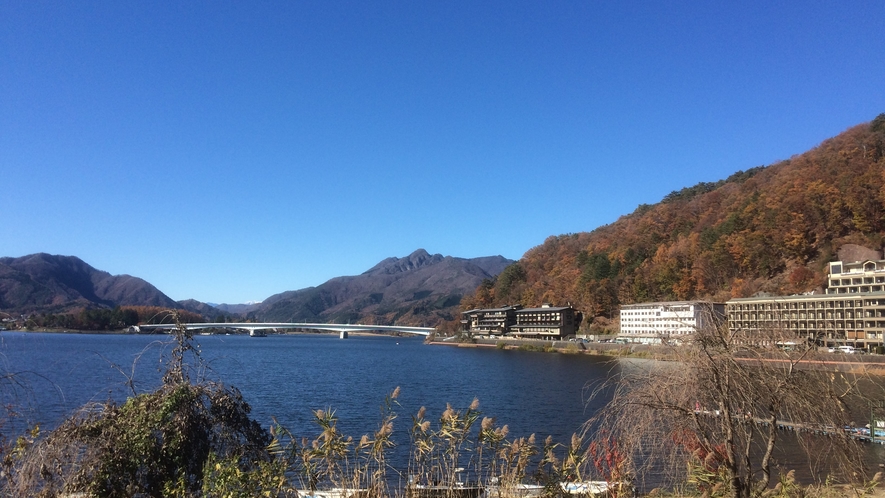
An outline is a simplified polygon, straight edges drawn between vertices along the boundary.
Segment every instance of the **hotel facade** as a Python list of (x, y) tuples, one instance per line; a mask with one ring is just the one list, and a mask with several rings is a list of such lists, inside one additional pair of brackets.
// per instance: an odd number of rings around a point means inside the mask
[(722, 325), (725, 317), (725, 304), (700, 301), (680, 301), (678, 302), (665, 302), (643, 303), (620, 306), (620, 332), (619, 337), (635, 343), (654, 344), (666, 341), (679, 342), (695, 332), (699, 328)]
[(665, 339), (678, 342), (699, 328), (725, 322), (732, 333), (786, 333), (821, 346), (847, 345), (867, 349), (885, 345), (885, 260), (867, 260), (855, 262), (834, 261), (829, 263), (826, 292), (786, 296), (761, 296), (732, 299), (723, 304), (698, 301), (643, 303), (620, 306), (620, 337), (632, 342), (658, 343)]
[(565, 307), (556, 307), (546, 304), (539, 308), (523, 308), (519, 305), (488, 309), (478, 309), (462, 312), (462, 330), (473, 335), (495, 337), (531, 338), (536, 339), (559, 340), (576, 334), (581, 320), (581, 314), (569, 306)]
[(848, 263), (840, 261), (829, 262), (828, 286), (825, 293), (788, 296), (758, 297), (732, 299), (725, 305), (730, 330), (748, 332), (772, 330), (780, 330), (792, 332), (799, 337), (827, 346), (850, 345), (861, 348), (868, 348), (885, 345), (885, 260), (867, 260)]

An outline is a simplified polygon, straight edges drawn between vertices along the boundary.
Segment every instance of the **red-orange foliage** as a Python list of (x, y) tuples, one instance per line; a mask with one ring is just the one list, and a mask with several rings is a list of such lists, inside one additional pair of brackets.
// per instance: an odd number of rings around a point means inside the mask
[(720, 182), (699, 184), (668, 195), (657, 205), (643, 205), (614, 223), (589, 232), (549, 237), (544, 243), (528, 251), (519, 262), (519, 278), (509, 277), (505, 290), (496, 284), (482, 286), (475, 297), (466, 297), (463, 304), (478, 307), (518, 303), (532, 307), (545, 301), (560, 304), (570, 303), (590, 315), (615, 316), (620, 304), (650, 301), (700, 299), (724, 301), (733, 297), (745, 297), (762, 290), (776, 294), (789, 294), (823, 287), (826, 264), (846, 241), (880, 250), (885, 229), (885, 113), (871, 123), (856, 126), (805, 153), (773, 165), (739, 172)]
[(613, 437), (594, 441), (589, 445), (587, 453), (598, 475), (602, 477), (610, 486), (611, 493), (614, 497), (623, 494), (619, 492), (628, 490), (622, 489), (622, 485), (629, 479), (629, 455), (620, 449), (617, 442)]

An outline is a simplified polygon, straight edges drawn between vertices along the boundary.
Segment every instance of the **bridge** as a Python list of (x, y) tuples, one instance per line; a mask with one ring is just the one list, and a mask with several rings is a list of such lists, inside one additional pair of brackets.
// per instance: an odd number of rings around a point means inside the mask
[[(257, 331), (277, 329), (290, 329), (313, 330), (340, 332), (354, 332), (359, 331), (382, 332), (394, 332), (427, 336), (435, 330), (434, 328), (391, 325), (392, 326), (380, 325), (336, 324), (302, 323), (184, 323), (183, 326), (188, 330), (194, 330), (212, 328), (222, 328), (242, 330), (247, 330), (252, 336)], [(170, 330), (175, 328), (176, 324), (160, 324), (156, 325), (140, 325), (134, 328), (136, 332), (155, 330)]]

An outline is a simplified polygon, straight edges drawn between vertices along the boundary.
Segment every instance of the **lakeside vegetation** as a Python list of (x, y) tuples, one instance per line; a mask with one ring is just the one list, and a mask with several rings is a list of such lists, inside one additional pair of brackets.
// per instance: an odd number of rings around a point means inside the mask
[[(631, 493), (633, 485), (647, 493), (649, 481), (669, 492), (687, 496), (806, 496), (813, 493), (836, 492), (832, 482), (851, 483), (864, 493), (870, 476), (857, 456), (860, 443), (840, 432), (827, 435), (828, 459), (843, 455), (853, 464), (848, 472), (836, 465), (823, 469), (812, 491), (785, 477), (779, 492), (742, 470), (744, 465), (760, 469), (760, 454), (726, 460), (724, 423), (732, 417), (713, 416), (714, 405), (721, 410), (754, 410), (751, 418), (740, 417), (731, 431), (756, 440), (771, 434), (760, 421), (775, 408), (777, 420), (802, 420), (838, 428), (865, 398), (853, 386), (864, 378), (860, 372), (830, 380), (829, 371), (818, 375), (800, 368), (815, 357), (813, 351), (774, 351), (734, 342), (710, 332), (703, 341), (674, 350), (680, 360), (646, 372), (632, 363), (595, 392), (604, 396), (614, 392), (613, 402), (570, 441), (537, 440), (534, 436), (513, 437), (505, 424), (483, 415), (478, 400), (466, 408), (449, 407), (436, 417), (425, 410), (406, 414), (398, 413), (398, 389), (382, 400), (375, 431), (362, 436), (342, 434), (334, 406), (312, 410), (316, 432), (296, 435), (283, 426), (263, 428), (249, 418), (250, 409), (236, 388), (192, 378), (201, 369), (199, 353), (191, 347), (188, 332), (180, 326), (161, 388), (145, 393), (133, 392), (123, 404), (103, 403), (87, 406), (53, 431), (43, 434), (36, 431), (3, 440), (0, 496), (58, 496), (74, 493), (96, 496), (293, 496), (301, 490), (338, 488), (363, 489), (366, 496), (404, 496), (407, 481), (453, 489), (456, 481), (476, 481), (495, 488), (503, 496), (519, 484), (538, 483), (547, 497), (562, 495), (561, 481), (598, 480), (621, 485), (608, 493), (616, 497)], [(754, 353), (781, 354), (792, 368), (734, 361)], [(820, 416), (797, 411), (795, 399), (813, 399), (825, 413)], [(710, 374), (724, 371), (735, 383), (718, 394)], [(408, 438), (408, 461), (393, 461), (391, 451)], [(635, 397), (654, 392), (655, 402), (669, 400), (665, 407)], [(736, 492), (731, 484), (736, 472), (746, 484)], [(830, 409), (821, 400), (821, 392), (833, 393)], [(747, 440), (735, 439), (735, 447), (743, 449)], [(826, 391), (811, 386), (830, 386)]]
[[(19, 328), (23, 330), (69, 330), (92, 331), (107, 331), (122, 330), (128, 327), (141, 324), (159, 324), (169, 317), (167, 308), (152, 306), (118, 306), (113, 308), (93, 308), (83, 309), (75, 313), (49, 313), (31, 314), (24, 318), (20, 318), (6, 323), (7, 328)], [(177, 310), (178, 315), (183, 322), (190, 323), (206, 322), (204, 318), (198, 314), (184, 310)]]

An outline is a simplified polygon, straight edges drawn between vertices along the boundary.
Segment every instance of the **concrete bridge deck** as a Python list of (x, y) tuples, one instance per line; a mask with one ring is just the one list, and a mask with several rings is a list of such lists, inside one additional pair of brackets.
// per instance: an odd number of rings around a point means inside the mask
[[(242, 330), (246, 330), (252, 333), (257, 330), (288, 329), (318, 330), (339, 332), (373, 331), (382, 332), (396, 332), (426, 336), (430, 335), (435, 329), (430, 327), (421, 327), (390, 325), (330, 324), (308, 323), (187, 323), (183, 325), (189, 330), (194, 330), (210, 328), (224, 328)], [(159, 324), (157, 325), (137, 325), (138, 330), (170, 330), (175, 328), (175, 324)]]

